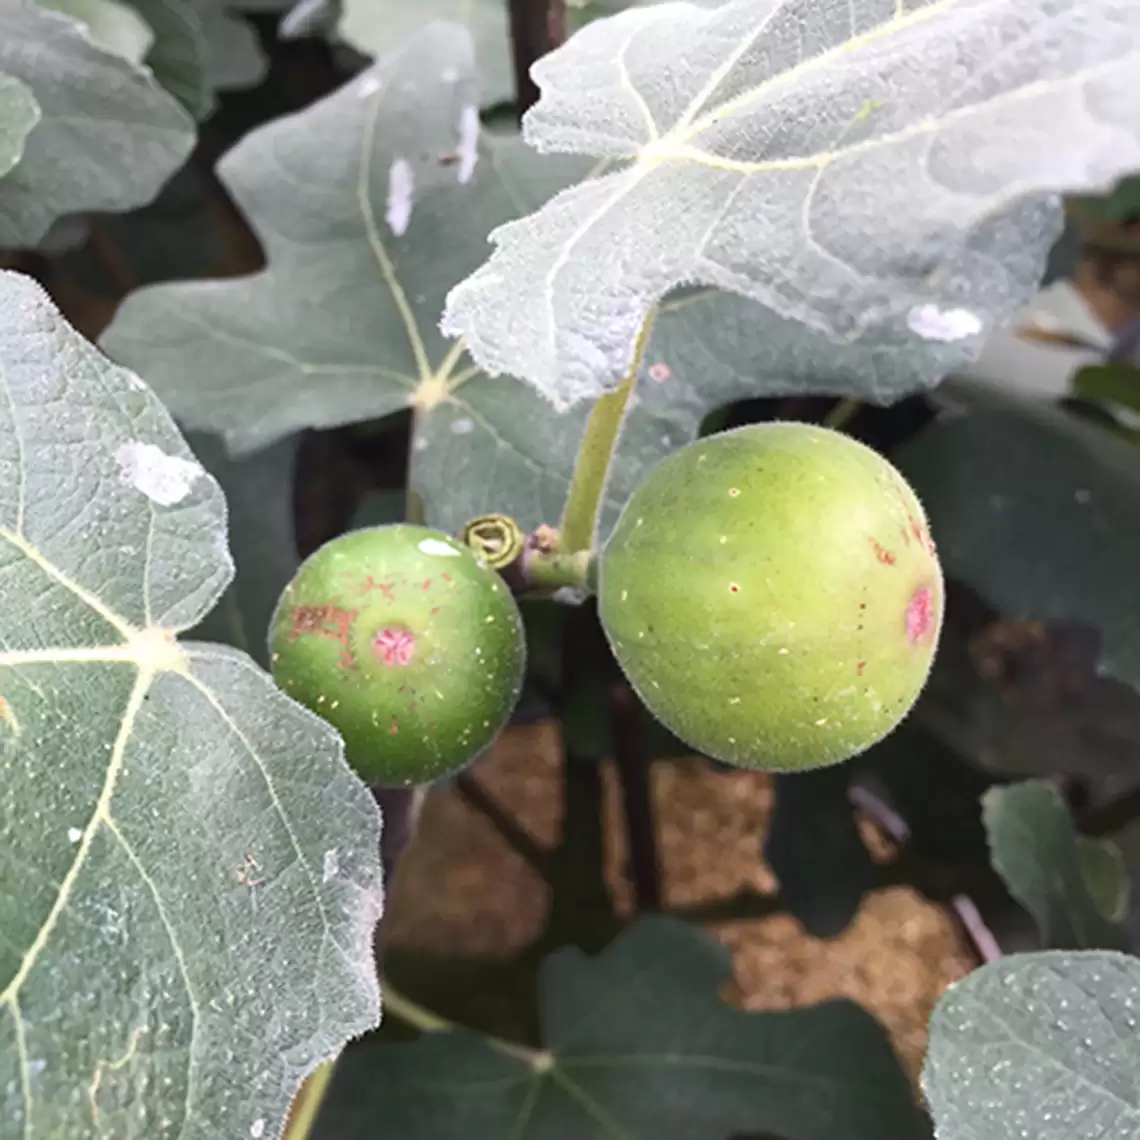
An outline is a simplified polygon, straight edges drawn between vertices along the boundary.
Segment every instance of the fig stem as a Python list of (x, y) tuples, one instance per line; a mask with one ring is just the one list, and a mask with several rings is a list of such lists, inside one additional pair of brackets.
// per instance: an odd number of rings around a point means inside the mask
[[(462, 1027), (416, 1002), (396, 989), (385, 979), (382, 984), (382, 1003), (384, 1011), (391, 1014), (407, 1025), (423, 1033), (450, 1033)], [(541, 1069), (549, 1068), (549, 1054), (490, 1035), (483, 1034), (484, 1039), (490, 1047), (499, 1052)]]
[(560, 551), (546, 552), (529, 550), (524, 556), (522, 569), (528, 592), (546, 594), (567, 587), (587, 593), (593, 593), (592, 580), (593, 558), (589, 550), (582, 550), (572, 553), (564, 553)]
[(822, 421), (823, 426), (836, 430), (842, 430), (858, 413), (862, 407), (862, 401), (848, 397), (839, 400), (824, 417)]
[(579, 447), (569, 491), (560, 526), (563, 548), (571, 553), (592, 548), (597, 531), (601, 505), (609, 469), (631, 394), (634, 388), (652, 330), (656, 312), (655, 307), (647, 315), (638, 334), (630, 367), (618, 388), (598, 398), (591, 412)]
[(308, 1140), (320, 1111), (332, 1079), (338, 1058), (333, 1058), (322, 1063), (307, 1077), (292, 1104), (283, 1140)]

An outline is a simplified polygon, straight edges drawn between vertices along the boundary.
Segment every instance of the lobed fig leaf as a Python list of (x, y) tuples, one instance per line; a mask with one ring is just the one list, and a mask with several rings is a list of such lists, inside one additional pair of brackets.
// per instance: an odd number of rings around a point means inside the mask
[(940, 634), (944, 599), (943, 578), (924, 512), (912, 489), (888, 461), (864, 445), (829, 429), (801, 423), (765, 423), (702, 438), (671, 454), (651, 471), (627, 502), (598, 561), (599, 614), (611, 647), (625, 674), (651, 712), (680, 739), (708, 756), (746, 768), (793, 772), (838, 763), (869, 748), (893, 730), (912, 708), (928, 676)]
[(344, 738), (347, 759), (362, 779), (374, 786), (404, 786), (431, 781), (457, 771), (485, 750), (505, 726), (520, 694), (525, 664), (525, 643), (518, 605), (502, 580), (466, 547), (438, 530), (413, 525), (393, 524), (353, 531), (330, 541), (305, 560), (281, 596), (271, 624), (270, 649), (273, 674), (286, 693), (333, 724)]

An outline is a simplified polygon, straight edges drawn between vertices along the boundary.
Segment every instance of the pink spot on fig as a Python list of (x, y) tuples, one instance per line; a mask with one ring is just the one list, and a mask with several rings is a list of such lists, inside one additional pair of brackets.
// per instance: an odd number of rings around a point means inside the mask
[(857, 675), (862, 676), (864, 672), (866, 666), (866, 662), (859, 662), (857, 665)]
[(935, 621), (933, 593), (928, 587), (921, 587), (915, 592), (907, 606), (906, 615), (906, 625), (908, 638), (912, 643), (918, 641), (932, 629)]
[(658, 383), (662, 383), (668, 380), (671, 375), (671, 369), (669, 365), (663, 362), (657, 362), (650, 366), (648, 372), (651, 379)]
[(377, 657), (383, 664), (397, 666), (407, 666), (413, 657), (416, 638), (408, 629), (391, 627), (380, 630), (373, 639), (373, 649)]

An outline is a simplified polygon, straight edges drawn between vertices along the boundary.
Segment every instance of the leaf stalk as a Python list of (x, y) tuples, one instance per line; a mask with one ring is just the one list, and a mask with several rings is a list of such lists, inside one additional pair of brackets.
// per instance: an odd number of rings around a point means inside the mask
[(592, 548), (597, 533), (604, 490), (620, 431), (653, 328), (656, 312), (655, 307), (647, 315), (638, 334), (630, 367), (618, 388), (598, 398), (591, 411), (578, 453), (560, 528), (563, 549), (572, 553)]

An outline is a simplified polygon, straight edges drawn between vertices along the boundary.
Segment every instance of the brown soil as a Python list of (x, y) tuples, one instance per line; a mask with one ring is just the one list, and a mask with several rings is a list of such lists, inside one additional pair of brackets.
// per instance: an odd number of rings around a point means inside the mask
[[(709, 927), (734, 953), (734, 981), (728, 998), (749, 1010), (788, 1008), (843, 995), (858, 1002), (883, 1021), (908, 1071), (917, 1078), (924, 1051), (928, 1016), (943, 989), (978, 964), (951, 914), (908, 889), (895, 887), (867, 896), (854, 923), (840, 937), (825, 941), (808, 936), (794, 918), (782, 915)], [(502, 841), (490, 823), (451, 790), (437, 789), (426, 799), (416, 840), (405, 856), (391, 890), (388, 935), (393, 945), (439, 952), (499, 955), (522, 949), (541, 931), (548, 891), (538, 875)], [(721, 900), (744, 889), (771, 894), (777, 882), (760, 855), (772, 798), (769, 779), (756, 773), (722, 773), (698, 760), (656, 766), (654, 790), (659, 822), (667, 907)], [(541, 725), (510, 730), (476, 769), (480, 782), (541, 841), (557, 842), (560, 822), (558, 770), (560, 741), (556, 725)], [(606, 773), (607, 864), (610, 889), (620, 909), (629, 907), (630, 887), (623, 874), (624, 846), (615, 781)], [(882, 842), (867, 834), (873, 848)]]

